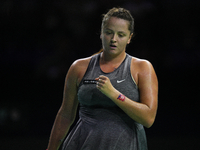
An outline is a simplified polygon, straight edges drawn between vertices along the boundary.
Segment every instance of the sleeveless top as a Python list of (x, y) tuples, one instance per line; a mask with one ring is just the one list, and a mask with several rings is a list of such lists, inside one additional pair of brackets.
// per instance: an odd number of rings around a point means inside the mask
[(100, 54), (93, 55), (91, 59), (85, 74), (79, 86), (78, 93), (78, 99), (80, 104), (79, 113), (79, 120), (66, 139), (63, 145), (63, 149), (70, 150), (135, 150), (147, 150), (147, 144), (145, 131), (142, 125), (136, 122), (132, 119), (110, 99), (99, 91), (96, 87), (96, 84), (85, 84), (84, 80), (88, 81), (93, 80), (101, 75), (107, 76), (110, 80), (113, 86), (124, 95), (134, 101), (139, 102), (139, 93), (138, 88), (133, 79), (131, 73), (130, 69), (131, 61), (132, 57), (126, 53), (126, 57), (119, 67), (110, 73), (104, 73), (101, 69), (99, 64)]

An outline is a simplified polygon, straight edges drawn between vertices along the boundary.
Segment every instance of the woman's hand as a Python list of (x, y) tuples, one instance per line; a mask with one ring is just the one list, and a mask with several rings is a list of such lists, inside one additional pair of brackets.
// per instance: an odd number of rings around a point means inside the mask
[(98, 89), (104, 94), (109, 97), (110, 95), (108, 94), (111, 94), (115, 89), (112, 85), (109, 78), (105, 76), (101, 75), (99, 77), (95, 79), (97, 82), (97, 86), (96, 84), (97, 89)]

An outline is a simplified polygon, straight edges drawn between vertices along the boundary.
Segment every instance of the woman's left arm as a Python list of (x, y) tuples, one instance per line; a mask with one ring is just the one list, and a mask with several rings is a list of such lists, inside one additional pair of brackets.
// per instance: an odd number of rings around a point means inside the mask
[(140, 102), (136, 102), (132, 100), (127, 97), (124, 97), (123, 93), (121, 93), (113, 87), (108, 77), (104, 76), (100, 76), (96, 78), (97, 82), (97, 87), (101, 92), (107, 96), (117, 105), (129, 116), (134, 120), (148, 128), (151, 127), (154, 122), (156, 116), (158, 101), (158, 84), (157, 77), (152, 65), (147, 61), (142, 61), (144, 60), (137, 62), (138, 70), (137, 77), (138, 85), (140, 96)]

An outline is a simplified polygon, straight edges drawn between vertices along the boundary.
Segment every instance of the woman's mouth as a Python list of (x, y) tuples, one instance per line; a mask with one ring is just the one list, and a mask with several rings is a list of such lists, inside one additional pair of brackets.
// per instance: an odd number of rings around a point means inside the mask
[(116, 49), (117, 46), (112, 44), (110, 46), (111, 49)]

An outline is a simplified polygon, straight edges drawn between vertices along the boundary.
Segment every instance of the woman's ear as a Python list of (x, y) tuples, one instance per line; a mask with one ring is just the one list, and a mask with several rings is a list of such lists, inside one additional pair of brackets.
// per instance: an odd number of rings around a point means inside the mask
[(102, 39), (102, 33), (100, 36), (100, 39)]
[(129, 44), (132, 38), (133, 34), (133, 32), (130, 36), (128, 41), (127, 44)]

